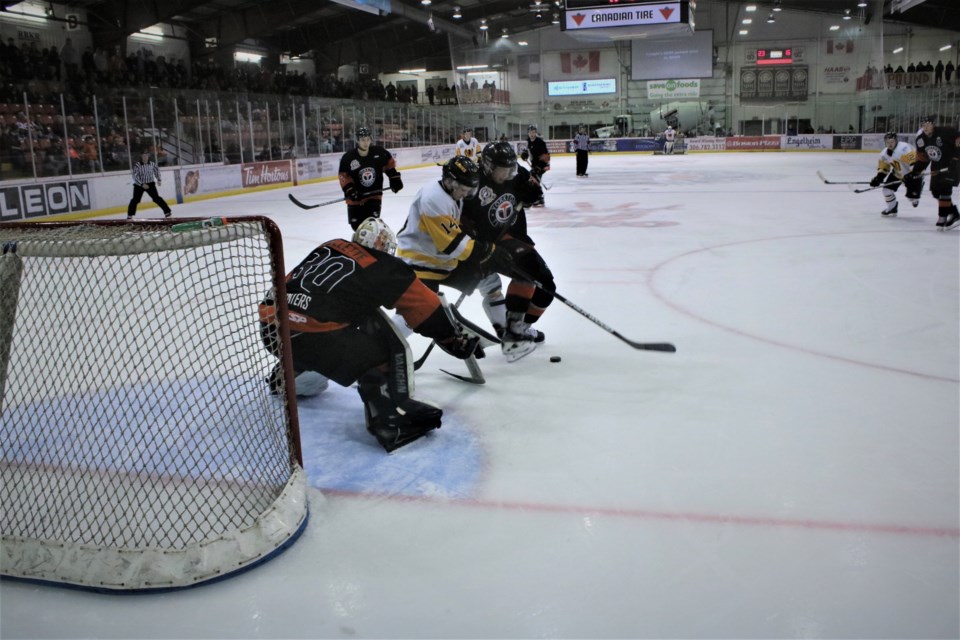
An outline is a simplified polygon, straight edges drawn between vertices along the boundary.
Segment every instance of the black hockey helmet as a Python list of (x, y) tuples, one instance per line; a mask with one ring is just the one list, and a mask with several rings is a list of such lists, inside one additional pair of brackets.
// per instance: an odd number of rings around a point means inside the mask
[(933, 114), (929, 114), (921, 117), (920, 124), (922, 125), (928, 122), (936, 125), (937, 119), (937, 115)]
[(358, 139), (364, 137), (372, 137), (371, 133), (370, 128), (363, 126), (357, 128), (356, 133), (356, 138)]
[(892, 139), (896, 140), (898, 137), (897, 133), (893, 132), (888, 132), (884, 134), (884, 141), (886, 141)]
[(474, 189), (479, 186), (480, 178), (480, 170), (476, 163), (471, 159), (461, 156), (456, 156), (447, 161), (444, 165), (442, 171), (442, 178), (452, 180), (462, 186)]
[(462, 134), (468, 133), (472, 133), (474, 130), (472, 127), (468, 126), (464, 126), (462, 130)]
[(481, 158), (481, 162), (483, 170), (486, 175), (491, 176), (497, 168), (506, 168), (509, 170), (506, 175), (505, 180), (511, 179), (516, 175), (517, 169), (517, 154), (509, 142), (501, 141), (488, 143), (482, 151)]
[(538, 131), (537, 126), (533, 124), (532, 124), (528, 126), (527, 130), (528, 132), (533, 131)]

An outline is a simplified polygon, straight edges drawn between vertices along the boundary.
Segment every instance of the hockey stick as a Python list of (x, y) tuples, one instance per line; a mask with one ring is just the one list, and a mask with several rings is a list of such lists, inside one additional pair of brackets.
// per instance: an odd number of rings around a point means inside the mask
[[(471, 352), (471, 355), (464, 360), (470, 374), (470, 377), (463, 376), (441, 369), (442, 372), (447, 374), (460, 380), (474, 384), (485, 384), (485, 379), (475, 357)], [(460, 326), (452, 310), (443, 293), (439, 291), (438, 296), (440, 299), (443, 309), (449, 320), (457, 329), (458, 335), (460, 332)], [(473, 342), (479, 338), (472, 338)]]
[[(854, 193), (861, 193), (874, 190), (880, 188), (891, 185), (900, 184), (904, 183), (904, 179), (899, 179), (901, 180), (896, 180), (882, 183), (875, 187), (871, 187), (859, 189), (853, 189)], [(931, 175), (933, 175), (929, 173), (922, 173), (915, 177), (922, 179)]]
[[(543, 180), (543, 173), (541, 173), (540, 178), (536, 178), (538, 183), (544, 190), (550, 190), (553, 185), (547, 185)], [(528, 166), (532, 176), (533, 165), (527, 160), (520, 160)]]
[[(293, 195), (288, 193), (289, 199), (297, 206), (303, 209), (308, 210), (345, 201), (348, 198), (344, 197), (312, 205), (305, 204), (296, 199)], [(365, 196), (379, 195), (383, 193), (382, 189), (381, 191), (376, 191), (363, 194)]]
[[(425, 352), (419, 359), (414, 362), (414, 371), (419, 370), (425, 362), (436, 344), (434, 339), (428, 346)], [(460, 296), (453, 306), (457, 310), (467, 296), (467, 292), (462, 292)]]
[[(649, 343), (633, 341), (625, 337), (556, 291), (552, 291), (551, 294), (563, 303), (595, 324), (622, 341), (628, 344), (635, 349), (665, 352), (671, 353), (676, 352), (676, 347), (672, 343), (664, 342), (655, 342)], [(515, 267), (510, 268), (518, 277), (533, 283), (538, 288), (548, 291), (543, 285), (521, 270)]]
[(837, 185), (848, 184), (869, 184), (869, 181), (831, 181), (827, 179), (822, 173), (819, 169), (816, 173), (825, 184)]

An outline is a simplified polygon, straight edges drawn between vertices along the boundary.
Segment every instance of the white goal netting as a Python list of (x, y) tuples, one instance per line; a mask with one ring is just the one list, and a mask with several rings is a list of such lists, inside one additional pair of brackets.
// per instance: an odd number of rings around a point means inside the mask
[(258, 314), (259, 303), (270, 290), (283, 290), (283, 267), (278, 230), (267, 219), (252, 218), (218, 227), (178, 231), (168, 223), (75, 223), (0, 226), (0, 484), (3, 575), (111, 590), (160, 589), (188, 586), (224, 576), (265, 559), (296, 538), (306, 521), (307, 509), (294, 401), (281, 374), (272, 390), (266, 381), (286, 353), (283, 330), (269, 333), (265, 344)]

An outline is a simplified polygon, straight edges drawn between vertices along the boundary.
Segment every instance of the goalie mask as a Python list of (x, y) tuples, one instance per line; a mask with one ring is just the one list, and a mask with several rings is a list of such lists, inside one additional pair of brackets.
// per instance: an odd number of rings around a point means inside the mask
[(371, 248), (385, 252), (391, 255), (395, 255), (397, 248), (397, 238), (394, 232), (390, 229), (388, 225), (379, 218), (371, 217), (362, 222), (358, 227), (353, 236), (353, 241), (367, 248)]
[(517, 173), (517, 156), (512, 146), (506, 142), (496, 142), (487, 144), (482, 151), (482, 165), (484, 173), (495, 183), (500, 184), (513, 179)]

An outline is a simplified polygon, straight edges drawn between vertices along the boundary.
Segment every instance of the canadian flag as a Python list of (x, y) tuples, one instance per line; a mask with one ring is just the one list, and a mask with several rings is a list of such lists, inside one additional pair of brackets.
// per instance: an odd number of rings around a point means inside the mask
[(841, 40), (827, 40), (827, 54), (848, 54), (853, 52), (854, 48), (854, 44), (853, 40), (839, 41)]
[(588, 73), (595, 73), (600, 71), (600, 51), (590, 51), (584, 54), (584, 52), (570, 53), (561, 53), (561, 71), (565, 74), (590, 72)]

